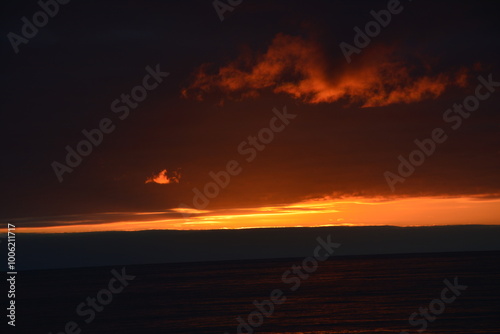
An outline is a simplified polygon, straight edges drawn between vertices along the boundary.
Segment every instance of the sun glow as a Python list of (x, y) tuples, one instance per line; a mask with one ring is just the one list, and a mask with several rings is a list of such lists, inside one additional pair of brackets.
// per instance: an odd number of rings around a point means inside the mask
[[(319, 199), (313, 199), (291, 204), (252, 208), (238, 208), (211, 210), (197, 210), (185, 208), (177, 208), (163, 212), (128, 212), (95, 214), (90, 218), (82, 216), (78, 220), (61, 217), (53, 220), (53, 227), (47, 219), (44, 227), (36, 227), (36, 220), (17, 223), (18, 232), (33, 233), (57, 233), (80, 232), (153, 230), (160, 229), (188, 230), (230, 229), (277, 227), (359, 226), (376, 225), (415, 226), (467, 224), (498, 224), (500, 220), (500, 199), (483, 199), (466, 197), (444, 198), (426, 197), (391, 200), (380, 198), (353, 198), (335, 199), (326, 197)], [(60, 225), (63, 220), (66, 225)], [(21, 227), (28, 225), (32, 227)]]

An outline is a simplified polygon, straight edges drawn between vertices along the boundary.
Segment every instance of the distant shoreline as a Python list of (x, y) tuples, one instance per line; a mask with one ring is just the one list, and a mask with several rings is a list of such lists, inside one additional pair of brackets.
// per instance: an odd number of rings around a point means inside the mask
[(285, 228), (230, 230), (186, 231), (165, 230), (161, 231), (113, 232), (99, 232), (56, 234), (17, 234), (17, 260), (19, 270), (46, 269), (163, 263), (205, 262), (222, 261), (237, 261), (259, 259), (297, 258), (309, 256), (317, 237), (330, 234), (333, 241), (343, 244), (334, 257), (394, 254), (410, 254), (485, 251), (500, 251), (500, 225), (457, 225), (451, 226), (396, 227), (392, 226), (350, 227)]

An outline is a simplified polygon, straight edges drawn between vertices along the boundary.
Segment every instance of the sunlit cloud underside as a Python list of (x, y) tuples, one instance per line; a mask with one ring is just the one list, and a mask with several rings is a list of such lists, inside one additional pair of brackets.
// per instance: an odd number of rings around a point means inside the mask
[(160, 230), (165, 229), (178, 230), (241, 229), (250, 228), (293, 227), (348, 226), (383, 225), (410, 226), (481, 224), (500, 224), (500, 199), (493, 198), (489, 199), (468, 197), (441, 198), (426, 197), (391, 200), (376, 198), (355, 198), (333, 199), (326, 197), (319, 199), (309, 200), (293, 204), (254, 208), (242, 208), (213, 210), (175, 209), (158, 212), (122, 212), (104, 213), (88, 215), (38, 218), (25, 218), (12, 221), (17, 227), (17, 232), (36, 233), (54, 233), (77, 232)]

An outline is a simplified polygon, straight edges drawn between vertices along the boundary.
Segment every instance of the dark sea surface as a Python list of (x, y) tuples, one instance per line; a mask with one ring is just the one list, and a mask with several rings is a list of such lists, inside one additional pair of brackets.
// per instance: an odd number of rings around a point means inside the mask
[[(76, 314), (76, 307), (90, 297), (95, 297), (100, 290), (107, 287), (112, 276), (111, 269), (121, 270), (122, 266), (58, 270), (30, 271), (19, 272), (17, 276), (16, 297), (17, 312), (15, 333), (63, 333), (66, 322), (75, 321), (83, 333), (237, 333), (237, 316), (248, 321), (248, 315), (258, 309), (251, 302), (267, 300), (274, 289), (281, 289), (286, 299), (281, 305), (274, 305), (274, 313), (269, 317), (262, 317), (262, 325), (252, 329), (257, 333), (293, 333), (297, 334), (352, 333), (399, 333), (404, 330), (415, 334), (422, 325), (410, 326), (409, 316), (421, 307), (429, 307), (430, 302), (441, 297), (445, 278), (452, 282), (456, 276), (459, 284), (468, 286), (454, 301), (445, 305), (445, 310), (429, 323), (425, 333), (500, 333), (500, 252), (394, 255), (358, 257), (334, 257), (319, 264), (316, 270), (303, 279), (295, 291), (290, 290), (295, 283), (284, 283), (281, 276), (294, 265), (300, 265), (303, 259), (290, 259), (126, 266), (126, 274), (136, 276), (121, 293), (113, 295), (111, 302), (88, 323), (83, 321), (89, 317)], [(257, 323), (261, 320), (254, 313)]]

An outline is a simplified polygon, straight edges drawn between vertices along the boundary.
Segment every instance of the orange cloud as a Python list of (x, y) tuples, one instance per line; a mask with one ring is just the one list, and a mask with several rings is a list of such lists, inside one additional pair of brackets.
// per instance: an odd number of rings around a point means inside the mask
[[(117, 212), (51, 217), (47, 217), (43, 222), (36, 218), (24, 218), (12, 221), (16, 224), (18, 232), (31, 233), (62, 233), (77, 232), (159, 230), (163, 229), (182, 230), (238, 229), (249, 228), (280, 227), (356, 226), (382, 226), (386, 225), (401, 226), (464, 225), (476, 224), (489, 225), (497, 225), (500, 217), (500, 198), (486, 197), (412, 197), (396, 199), (365, 197), (356, 197), (334, 198), (329, 196), (292, 203), (273, 206), (207, 210), (191, 210), (184, 208), (179, 208), (157, 212)], [(183, 217), (187, 209), (190, 215), (188, 219)], [(5, 229), (0, 229), (0, 233), (6, 233)]]
[(146, 179), (145, 183), (169, 184), (172, 183), (179, 183), (180, 179), (180, 173), (176, 171), (172, 172), (173, 175), (169, 178), (167, 174), (167, 170), (165, 169), (156, 174), (156, 176), (154, 173), (152, 177)]
[(225, 96), (234, 99), (240, 99), (259, 96), (260, 92), (266, 89), (278, 93), (284, 93), (308, 103), (328, 103), (343, 100), (349, 103), (360, 103), (363, 107), (382, 106), (397, 103), (409, 103), (438, 97), (450, 86), (465, 86), (467, 79), (467, 71), (462, 69), (454, 73), (428, 74), (431, 70), (429, 65), (422, 66), (412, 65), (396, 57), (394, 48), (372, 46), (363, 52), (357, 63), (347, 64), (343, 58), (339, 58), (336, 65), (318, 42), (279, 33), (274, 39), (266, 52), (255, 57), (245, 54), (227, 65), (219, 68), (217, 73), (209, 74), (210, 65), (204, 64), (199, 68), (191, 85), (182, 91), (183, 96), (203, 100), (208, 93), (221, 93)]

